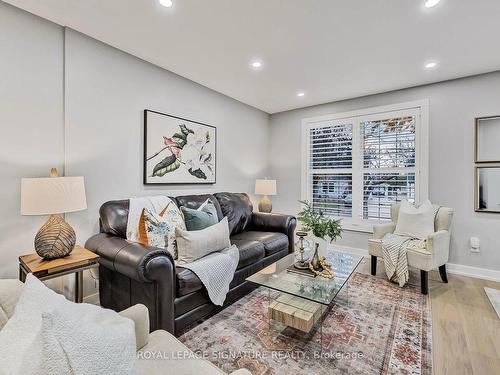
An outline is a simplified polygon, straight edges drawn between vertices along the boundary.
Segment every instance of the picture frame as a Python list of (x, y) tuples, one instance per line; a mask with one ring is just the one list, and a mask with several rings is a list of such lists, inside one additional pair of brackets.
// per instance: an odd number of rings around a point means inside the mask
[(148, 109), (144, 109), (144, 113), (143, 156), (143, 185), (196, 184), (215, 184), (217, 172), (217, 127), (196, 121)]
[(500, 165), (490, 165), (486, 166), (475, 166), (474, 189), (474, 208), (476, 213), (477, 212), (500, 213)]
[(495, 116), (479, 117), (475, 118), (474, 141), (474, 162), (478, 164), (485, 163), (500, 163), (500, 149), (497, 140), (500, 139), (500, 115)]

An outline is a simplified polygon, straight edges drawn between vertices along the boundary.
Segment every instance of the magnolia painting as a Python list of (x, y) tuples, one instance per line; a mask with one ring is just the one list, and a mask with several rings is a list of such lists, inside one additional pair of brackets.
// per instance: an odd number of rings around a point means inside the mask
[(216, 127), (189, 120), (149, 110), (144, 110), (144, 184), (186, 184), (199, 183), (212, 184), (216, 182)]

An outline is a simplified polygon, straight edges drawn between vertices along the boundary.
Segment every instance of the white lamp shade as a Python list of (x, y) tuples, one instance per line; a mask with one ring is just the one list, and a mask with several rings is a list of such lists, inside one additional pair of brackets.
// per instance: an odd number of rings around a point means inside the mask
[(68, 213), (83, 210), (87, 208), (84, 181), (84, 177), (50, 177), (46, 178), (22, 178), (21, 185), (21, 215), (46, 215)]
[(255, 185), (255, 194), (258, 195), (276, 195), (277, 191), (276, 180), (258, 179), (257, 178)]

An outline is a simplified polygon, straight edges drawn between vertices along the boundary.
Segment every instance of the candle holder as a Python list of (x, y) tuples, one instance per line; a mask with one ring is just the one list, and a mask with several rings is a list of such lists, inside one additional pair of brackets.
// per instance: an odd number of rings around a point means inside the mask
[(309, 258), (305, 256), (305, 242), (308, 242), (305, 239), (308, 233), (303, 231), (299, 231), (295, 234), (299, 237), (297, 255), (298, 260), (294, 263), (294, 267), (298, 269), (304, 270), (309, 268)]

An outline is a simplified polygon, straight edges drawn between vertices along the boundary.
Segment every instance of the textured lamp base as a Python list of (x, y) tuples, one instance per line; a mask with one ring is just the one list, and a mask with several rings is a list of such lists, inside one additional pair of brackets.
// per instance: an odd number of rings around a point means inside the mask
[(72, 227), (66, 222), (62, 216), (58, 215), (51, 215), (45, 224), (40, 229), (36, 235), (34, 244), (36, 253), (41, 257), (48, 260), (63, 257), (71, 253), (75, 246), (76, 242), (76, 235)]
[(259, 212), (267, 213), (271, 213), (272, 209), (272, 204), (270, 200), (267, 196), (263, 196), (259, 202), (258, 206)]

